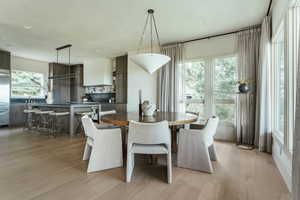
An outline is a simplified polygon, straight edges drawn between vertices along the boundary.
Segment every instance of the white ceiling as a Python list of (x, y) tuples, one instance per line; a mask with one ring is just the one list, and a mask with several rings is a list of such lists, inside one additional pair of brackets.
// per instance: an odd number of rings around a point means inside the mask
[[(73, 44), (72, 51), (72, 62), (81, 62), (86, 58), (102, 56), (107, 57), (115, 56), (136, 49), (146, 17), (146, 11), (149, 7), (155, 9), (155, 15), (160, 35), (161, 43), (167, 43), (191, 39), (207, 35), (229, 31), (260, 23), (267, 10), (269, 0), (84, 0), (51, 0), (47, 1), (39, 0), (0, 0), (0, 48), (11, 51), (15, 55), (35, 59), (47, 61), (54, 61), (56, 58), (55, 48), (69, 43)], [(24, 28), (24, 26), (31, 26), (31, 29)]]

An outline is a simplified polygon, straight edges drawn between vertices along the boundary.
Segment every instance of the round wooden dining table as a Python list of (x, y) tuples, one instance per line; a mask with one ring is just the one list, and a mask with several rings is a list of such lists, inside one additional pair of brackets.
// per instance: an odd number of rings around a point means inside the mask
[(121, 113), (111, 114), (105, 115), (101, 117), (101, 121), (112, 124), (124, 126), (128, 126), (130, 121), (135, 121), (147, 123), (151, 123), (163, 121), (168, 121), (170, 127), (172, 132), (172, 149), (175, 153), (177, 150), (177, 143), (176, 130), (176, 126), (179, 125), (189, 124), (197, 121), (198, 117), (198, 116), (186, 113), (178, 112), (157, 112), (152, 116), (139, 116), (139, 113), (135, 112), (129, 112), (125, 113)]

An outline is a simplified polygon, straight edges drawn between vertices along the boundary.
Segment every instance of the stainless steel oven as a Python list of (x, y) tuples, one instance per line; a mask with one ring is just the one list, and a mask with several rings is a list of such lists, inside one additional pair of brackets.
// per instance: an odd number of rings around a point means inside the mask
[(0, 69), (0, 126), (9, 125), (9, 117), (10, 91), (10, 72), (11, 71), (7, 70)]

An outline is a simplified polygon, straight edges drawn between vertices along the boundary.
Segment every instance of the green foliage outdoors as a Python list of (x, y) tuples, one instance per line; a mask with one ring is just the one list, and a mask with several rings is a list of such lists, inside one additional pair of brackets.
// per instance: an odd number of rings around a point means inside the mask
[[(237, 61), (236, 57), (226, 57), (222, 58), (218, 58), (214, 60), (215, 72), (214, 70), (213, 89), (213, 93), (216, 104), (215, 105), (215, 112), (218, 117), (222, 120), (234, 122), (235, 116), (235, 106), (234, 102), (236, 93), (237, 71)], [(185, 64), (185, 81), (185, 96), (187, 100), (186, 110), (190, 112), (199, 112), (201, 118), (201, 113), (204, 113), (204, 104), (199, 102), (204, 101), (205, 89), (205, 62), (200, 61), (198, 62), (193, 62)], [(200, 100), (197, 102), (189, 102), (189, 99), (196, 100)], [(228, 102), (225, 105), (224, 102)]]
[(43, 94), (43, 75), (39, 73), (30, 72), (20, 71), (13, 70), (11, 73), (11, 96), (14, 97), (41, 97)]

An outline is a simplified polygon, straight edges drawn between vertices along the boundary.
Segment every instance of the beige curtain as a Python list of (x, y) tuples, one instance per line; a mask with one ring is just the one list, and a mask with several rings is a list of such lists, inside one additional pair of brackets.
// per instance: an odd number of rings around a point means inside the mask
[(178, 110), (179, 105), (179, 101), (180, 73), (180, 66), (183, 62), (183, 46), (180, 44), (170, 46), (166, 46), (162, 48), (162, 53), (169, 56), (171, 59), (171, 61), (161, 68), (158, 72), (158, 85), (157, 83), (158, 90), (157, 88), (158, 94), (157, 93), (158, 100), (158, 108), (160, 111), (173, 112), (177, 112)]
[(259, 61), (260, 32), (260, 28), (255, 28), (240, 32), (237, 35), (238, 66), (238, 74), (239, 80), (244, 80), (249, 82), (251, 90), (248, 94), (238, 94), (237, 111), (237, 140), (238, 144), (254, 145), (255, 135), (255, 121), (256, 99), (256, 75), (258, 67)]
[(271, 72), (270, 74), (271, 68), (271, 32), (270, 19), (267, 15), (264, 19), (261, 26), (261, 33), (260, 46), (259, 63), (257, 71), (257, 75), (256, 100), (255, 137), (254, 142), (258, 147), (260, 151), (271, 152), (272, 150), (272, 145), (271, 122), (271, 104), (268, 102), (271, 102), (271, 94), (270, 90), (271, 86)]
[[(298, 68), (297, 71), (297, 77), (296, 98), (296, 111), (295, 124), (295, 128), (293, 138), (293, 148), (292, 177), (292, 199), (295, 200), (299, 200), (300, 198), (300, 32), (299, 30), (297, 34), (298, 46), (298, 59), (296, 60)], [(299, 19), (300, 15), (300, 10), (299, 8), (293, 12), (297, 16), (296, 19)], [(299, 20), (297, 24), (297, 25), (299, 29)]]

